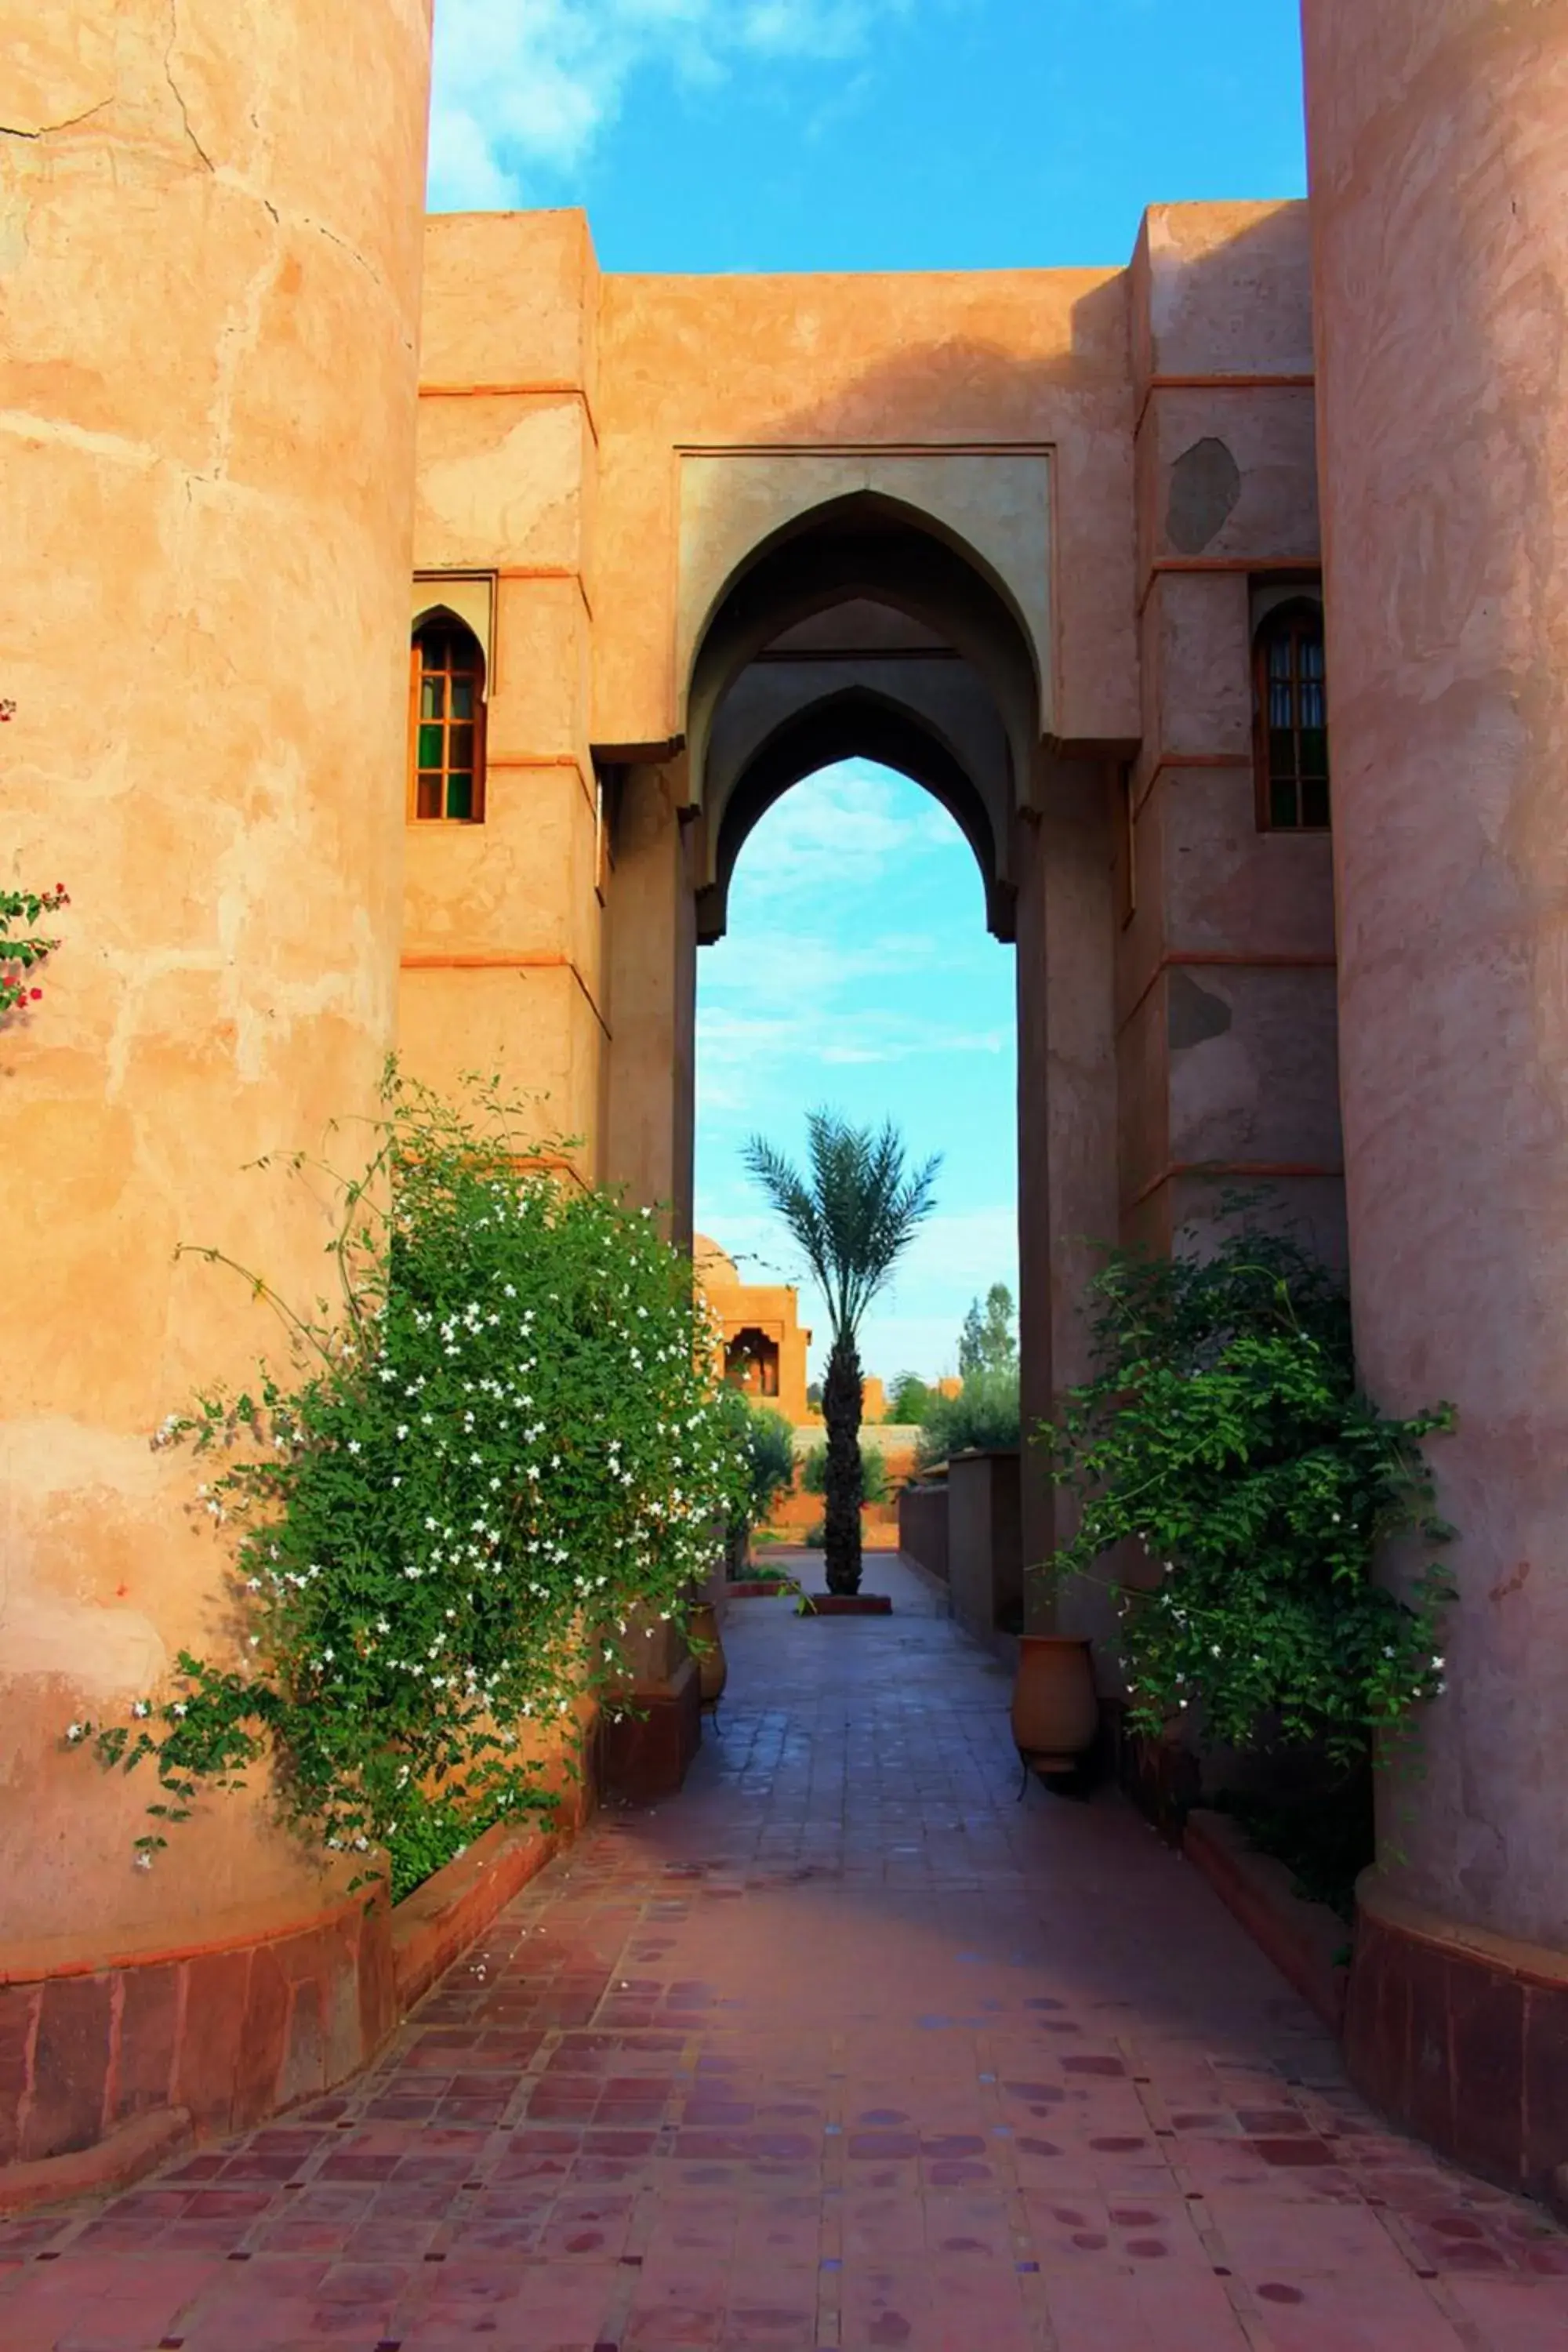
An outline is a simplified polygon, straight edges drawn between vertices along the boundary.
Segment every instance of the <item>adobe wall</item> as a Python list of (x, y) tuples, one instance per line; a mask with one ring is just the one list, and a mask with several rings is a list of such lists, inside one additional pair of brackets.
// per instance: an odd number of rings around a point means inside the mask
[(600, 278), (581, 214), (499, 215), (507, 234), (498, 246), (482, 220), (440, 215), (426, 221), (415, 541), (421, 602), (437, 600), (443, 573), (476, 581), (489, 624), (485, 817), (483, 825), (409, 824), (399, 1015), (399, 1046), (412, 1070), (443, 1087), (467, 1070), (497, 1071), (529, 1097), (534, 1133), (575, 1143), (574, 1161), (590, 1180), (601, 1174), (610, 977), (603, 905), (605, 871), (589, 724), (596, 482), (595, 361)]
[[(330, 1121), (370, 1113), (393, 1030), (405, 828), (385, 781), (402, 767), (428, 20), (426, 0), (347, 12), (308, 0), (125, 0), (113, 13), (2, 1), (10, 135), (0, 141), (0, 464), (7, 479), (7, 557), (0, 581), (1, 688), (19, 707), (5, 738), (8, 880), (68, 884), (73, 900), (43, 1003), (0, 1030), (0, 1129), (8, 1199), (1, 1282), (0, 1793), (7, 1840), (0, 1906), (0, 1987), (183, 1949), (316, 1943), (314, 2021), (280, 1994), (279, 2033), (360, 2053), (377, 2003), (356, 1937), (337, 1936), (343, 1888), (269, 1823), (262, 1790), (201, 1808), (149, 1872), (132, 1867), (150, 1780), (108, 1775), (61, 1742), (72, 1717), (124, 1721), (130, 1700), (158, 1686), (181, 1645), (209, 1653), (227, 1641), (222, 1554), (195, 1501), (200, 1465), (148, 1446), (163, 1416), (286, 1350), (279, 1324), (235, 1274), (174, 1258), (179, 1244), (215, 1245), (307, 1307), (318, 1291), (329, 1222), (310, 1185), (243, 1170), (262, 1152), (323, 1147)], [(16, 2152), (16, 2071), (31, 2062), (14, 1992), (0, 1992), (0, 2160)], [(23, 2118), (24, 2155), (83, 2145), (105, 2120), (70, 2101)], [(73, 2042), (114, 2005), (103, 1986), (58, 1995), (56, 2091)]]
[(1266, 1182), (1331, 1256), (1342, 1255), (1342, 1165), (1337, 1093), (1334, 922), (1328, 835), (1260, 830), (1256, 814), (1251, 651), (1259, 592), (1317, 584), (1319, 559), (1309, 226), (1304, 204), (1156, 207), (1148, 214), (1131, 267), (1142, 738), (1119, 790), (1117, 997), (1121, 1227), (1125, 1236), (1163, 1249), (1187, 1219), (1211, 1213), (1217, 1190)]
[(1568, 422), (1561, 371), (1562, 286), (1568, 274), (1568, 5), (1500, 8), (1483, 0), (1384, 0), (1364, 10), (1310, 0), (1304, 7), (1336, 779), (1334, 848), (1342, 956), (1340, 986), (1352, 1307), (1367, 1385), (1393, 1412), (1454, 1402), (1458, 1426), (1429, 1447), (1442, 1511), (1458, 1531), (1444, 1559), (1458, 1592), (1443, 1640), (1447, 1690), (1422, 1714), (1418, 1782), (1385, 1785), (1378, 1866), (1360, 1889), (1363, 1923), (1348, 2015), (1352, 2068), (1381, 2104), (1466, 2160), (1512, 2182), (1542, 2183), (1568, 2159), (1568, 1866), (1564, 1859), (1562, 1727), (1568, 1713), (1568, 1591), (1561, 1553), (1568, 1504), (1568, 995), (1565, 992), (1568, 584), (1562, 521), (1568, 488)]
[[(537, 673), (499, 675), (496, 701), (573, 684), (522, 765), (494, 775), (498, 880), (475, 896), (488, 845), (414, 842), (404, 992), (406, 1048), (422, 1068), (448, 1068), (467, 1013), (521, 1079), (546, 1086), (592, 1142), (584, 1163), (689, 1226), (696, 960), (691, 896), (716, 869), (705, 782), (707, 710), (688, 696), (696, 648), (731, 572), (792, 518), (864, 486), (902, 500), (980, 553), (1026, 623), (1038, 668), (1026, 740), (1012, 709), (1014, 810), (999, 842), (1019, 936), (1020, 1153), (1026, 1422), (1088, 1368), (1080, 1302), (1097, 1240), (1116, 1234), (1162, 1246), (1228, 1184), (1268, 1183), (1332, 1254), (1342, 1250), (1330, 848), (1321, 835), (1260, 833), (1255, 803), (1251, 648), (1258, 595), (1317, 578), (1310, 247), (1302, 205), (1158, 207), (1127, 270), (733, 278), (598, 277), (580, 215), (468, 215), (429, 224), (419, 561), (490, 568), (499, 611), (540, 613)], [(1026, 1556), (1051, 1549), (1056, 1504), (1032, 1455), (1025, 1478)], [(546, 761), (568, 751), (584, 783), (569, 850)], [(605, 799), (596, 893), (584, 872), (593, 747)]]

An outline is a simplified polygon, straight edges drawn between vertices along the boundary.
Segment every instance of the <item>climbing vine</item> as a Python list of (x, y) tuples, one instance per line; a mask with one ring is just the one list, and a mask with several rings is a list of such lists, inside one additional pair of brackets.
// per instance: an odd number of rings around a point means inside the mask
[[(63, 883), (48, 890), (13, 889), (0, 890), (0, 1017), (25, 1003), (40, 1001), (44, 991), (37, 982), (37, 971), (60, 944), (58, 939), (38, 933), (34, 928), (42, 917), (58, 911), (70, 903)], [(14, 700), (0, 698), (0, 724), (11, 722), (16, 711)], [(19, 933), (13, 929), (18, 923), (27, 928)]]
[(339, 1312), (306, 1317), (279, 1300), (293, 1341), (291, 1378), (263, 1369), (252, 1389), (208, 1394), (157, 1431), (154, 1446), (189, 1444), (214, 1466), (196, 1504), (232, 1540), (235, 1640), (226, 1655), (180, 1654), (174, 1687), (137, 1700), (126, 1723), (71, 1725), (67, 1738), (125, 1770), (151, 1759), (162, 1784), (138, 1849), (144, 1867), (204, 1793), (232, 1787), (268, 1758), (283, 1814), (304, 1834), (364, 1857), (363, 1876), (379, 1874), (378, 1849), (420, 1853), (513, 1809), (544, 1806), (541, 1765), (520, 1736), (529, 1724), (565, 1724), (583, 1692), (628, 1677), (648, 1619), (680, 1617), (745, 1479), (702, 1368), (712, 1355), (689, 1264), (615, 1196), (564, 1181), (517, 1140), (510, 1110), (491, 1087), (458, 1108), (392, 1076), (372, 1163), (353, 1181), (337, 1176)]
[(1337, 1281), (1293, 1240), (1261, 1229), (1243, 1203), (1240, 1221), (1206, 1259), (1112, 1254), (1095, 1281), (1097, 1377), (1069, 1393), (1061, 1421), (1040, 1431), (1058, 1484), (1076, 1493), (1081, 1512), (1076, 1532), (1048, 1564), (1052, 1577), (1095, 1574), (1116, 1546), (1136, 1545), (1154, 1570), (1152, 1590), (1120, 1590), (1121, 1644), (1134, 1727), (1152, 1735), (1189, 1710), (1199, 1710), (1205, 1738), (1239, 1747), (1314, 1740), (1347, 1762), (1444, 1689), (1441, 1619), (1451, 1589), (1437, 1559), (1427, 1557), (1395, 1592), (1371, 1573), (1381, 1545), (1402, 1530), (1434, 1549), (1452, 1535), (1437, 1516), (1422, 1441), (1452, 1426), (1451, 1409), (1441, 1406), (1405, 1419), (1384, 1417), (1356, 1385), (1348, 1300)]

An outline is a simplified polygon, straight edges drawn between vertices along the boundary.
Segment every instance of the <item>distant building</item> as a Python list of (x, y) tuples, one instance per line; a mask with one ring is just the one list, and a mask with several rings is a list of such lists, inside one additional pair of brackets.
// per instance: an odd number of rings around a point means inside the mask
[[(733, 1261), (710, 1238), (698, 1234), (693, 1243), (693, 1260), (708, 1303), (722, 1329), (716, 1369), (721, 1378), (755, 1400), (776, 1409), (795, 1426), (822, 1423), (821, 1412), (808, 1402), (806, 1363), (813, 1332), (800, 1323), (798, 1291), (795, 1286), (744, 1284)], [(876, 1425), (887, 1419), (888, 1399), (883, 1381), (869, 1375), (862, 1382), (863, 1421)]]
[(793, 1286), (758, 1286), (744, 1284), (733, 1261), (711, 1239), (698, 1235), (693, 1245), (694, 1261), (706, 1299), (720, 1327), (717, 1368), (721, 1377), (755, 1401), (773, 1406), (797, 1426), (815, 1417), (807, 1402), (807, 1352), (813, 1333), (800, 1323), (798, 1292)]

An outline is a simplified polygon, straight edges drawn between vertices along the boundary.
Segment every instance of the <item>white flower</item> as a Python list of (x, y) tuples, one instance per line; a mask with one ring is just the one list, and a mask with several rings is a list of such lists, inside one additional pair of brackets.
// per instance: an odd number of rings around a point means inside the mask
[(68, 1742), (77, 1743), (86, 1736), (86, 1727), (82, 1723), (73, 1722), (67, 1728), (66, 1737)]
[(153, 1865), (153, 1857), (150, 1852), (143, 1850), (135, 1854), (135, 1867), (143, 1871), (150, 1871)]
[(150, 1703), (144, 1700), (138, 1700), (132, 1704), (132, 1712), (136, 1718), (145, 1718), (152, 1713)]

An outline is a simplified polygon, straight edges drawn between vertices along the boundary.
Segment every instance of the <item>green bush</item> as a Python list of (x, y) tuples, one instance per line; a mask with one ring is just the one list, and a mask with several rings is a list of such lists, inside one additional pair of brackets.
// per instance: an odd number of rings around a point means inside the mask
[(1136, 1543), (1156, 1567), (1154, 1589), (1121, 1593), (1121, 1644), (1134, 1727), (1152, 1734), (1188, 1709), (1198, 1709), (1206, 1738), (1244, 1748), (1273, 1741), (1320, 1742), (1334, 1760), (1352, 1762), (1443, 1687), (1440, 1622), (1450, 1587), (1433, 1560), (1412, 1572), (1404, 1597), (1372, 1580), (1374, 1557), (1388, 1536), (1407, 1529), (1433, 1546), (1451, 1534), (1436, 1517), (1421, 1441), (1452, 1423), (1447, 1407), (1402, 1420), (1384, 1418), (1356, 1386), (1348, 1303), (1341, 1286), (1295, 1243), (1243, 1221), (1206, 1260), (1112, 1255), (1096, 1282), (1098, 1378), (1071, 1392), (1061, 1425), (1041, 1429), (1057, 1480), (1080, 1498), (1079, 1529), (1050, 1563), (1055, 1576), (1089, 1574), (1114, 1546)]
[(780, 1496), (793, 1490), (795, 1474), (794, 1430), (787, 1418), (774, 1409), (749, 1407), (746, 1436), (751, 1520), (753, 1526), (768, 1518)]
[(742, 1466), (741, 1501), (727, 1521), (725, 1549), (727, 1573), (733, 1579), (742, 1574), (756, 1527), (769, 1516), (779, 1496), (794, 1487), (795, 1463), (793, 1428), (784, 1415), (770, 1408), (753, 1406), (737, 1388), (724, 1387), (715, 1403), (735, 1456)]
[(198, 1498), (216, 1525), (232, 1529), (240, 1642), (229, 1661), (180, 1654), (174, 1691), (135, 1703), (130, 1726), (69, 1727), (109, 1765), (154, 1759), (163, 1790), (139, 1856), (143, 1867), (203, 1791), (232, 1786), (266, 1758), (283, 1814), (304, 1835), (365, 1856), (409, 1833), (439, 1843), (443, 1808), (472, 1828), (515, 1807), (543, 1809), (540, 1766), (519, 1757), (519, 1726), (567, 1717), (582, 1690), (628, 1678), (631, 1610), (677, 1617), (713, 1559), (714, 1532), (743, 1490), (744, 1473), (700, 1369), (710, 1354), (689, 1264), (615, 1196), (562, 1182), (519, 1150), (508, 1107), (486, 1091), (470, 1115), (392, 1077), (374, 1156), (364, 1176), (339, 1181), (341, 1313), (306, 1320), (285, 1308), (298, 1359), (291, 1386), (264, 1368), (253, 1391), (205, 1396), (193, 1415), (170, 1417), (153, 1443), (190, 1441), (218, 1465)]
[(1000, 1450), (1017, 1446), (1021, 1441), (1020, 1392), (1017, 1370), (995, 1370), (970, 1372), (956, 1397), (933, 1395), (918, 1445), (918, 1458), (922, 1468), (949, 1459), (954, 1454), (975, 1450)]
[[(860, 1448), (862, 1480), (862, 1502), (879, 1505), (889, 1500), (889, 1486), (885, 1457), (880, 1449), (862, 1442)], [(810, 1448), (805, 1458), (802, 1473), (803, 1491), (818, 1496), (826, 1494), (827, 1450), (824, 1443)]]
[(904, 1372), (895, 1380), (885, 1421), (890, 1425), (914, 1427), (923, 1424), (933, 1401), (934, 1392), (926, 1382), (911, 1372)]

